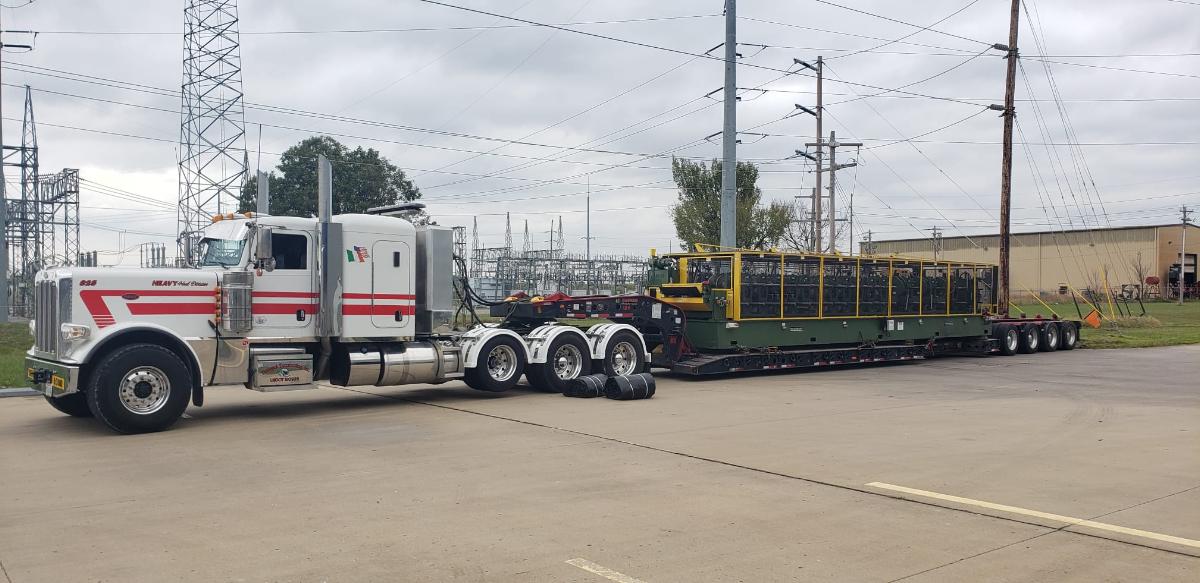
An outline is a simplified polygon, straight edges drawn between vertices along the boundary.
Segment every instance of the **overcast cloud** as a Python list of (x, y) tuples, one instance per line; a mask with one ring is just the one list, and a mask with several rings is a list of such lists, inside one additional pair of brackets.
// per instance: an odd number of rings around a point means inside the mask
[[(667, 158), (625, 155), (662, 153), (711, 158), (720, 155), (720, 140), (702, 141), (721, 127), (721, 104), (702, 97), (722, 84), (722, 63), (537, 27), (450, 31), (444, 28), (512, 23), (410, 0), (329, 2), (244, 0), (240, 4), (244, 88), (247, 101), (385, 122), (559, 146), (582, 145), (616, 153), (590, 153), (449, 137), (246, 110), (248, 146), (253, 167), (262, 122), (262, 167), (274, 167), (282, 150), (311, 134), (327, 132), (349, 145), (375, 147), (413, 176), (440, 224), (469, 226), (477, 215), (482, 245), (502, 243), (505, 212), (512, 212), (515, 243), (519, 246), (527, 219), (537, 248), (546, 246), (548, 224), (562, 215), (569, 248), (583, 249), (585, 194), (591, 183), (594, 245), (600, 252), (644, 254), (649, 247), (667, 249), (676, 240), (666, 210), (675, 199)], [(877, 239), (917, 237), (926, 227), (942, 226), (948, 235), (995, 231), (998, 204), (1001, 122), (985, 105), (1003, 102), (1004, 60), (984, 43), (1007, 42), (1008, 1), (980, 0), (936, 28), (971, 40), (925, 31), (874, 52), (836, 56), (867, 48), (910, 34), (914, 28), (811, 1), (742, 0), (739, 5), (742, 63), (778, 70), (823, 54), (830, 63), (827, 128), (875, 147), (962, 121), (913, 143), (895, 143), (860, 153), (861, 167), (839, 173), (843, 199), (854, 192), (857, 240), (869, 228)], [(1052, 61), (1175, 74), (1157, 74), (1050, 64), (1077, 140), (1089, 145), (1081, 148), (1104, 208), (1078, 177), (1069, 148), (1029, 147), (1042, 179), (1033, 176), (1025, 149), (1015, 150), (1014, 224), (1018, 231), (1076, 226), (1173, 222), (1180, 204), (1200, 205), (1200, 118), (1193, 113), (1200, 100), (1200, 5), (1162, 0), (1038, 0), (1027, 3), (1042, 27), (1035, 31), (1023, 17), (1020, 43), (1027, 78), (1018, 79), (1018, 99), (1052, 97), (1033, 34), (1040, 33)], [(35, 91), (42, 171), (76, 166), (90, 180), (174, 204), (180, 100), (4, 69), (5, 143), (16, 143), (22, 95), (17, 85), (169, 110), (139, 108)], [(178, 88), (181, 80), (182, 2), (40, 0), (23, 8), (3, 9), (3, 28), (41, 30), (32, 53), (4, 53), (4, 60), (165, 88)], [(695, 16), (691, 18), (574, 26), (579, 29), (700, 54), (724, 40), (720, 0), (453, 0), (462, 5), (542, 22), (577, 22)], [(742, 65), (738, 85), (780, 91), (746, 93), (739, 107), (739, 128), (770, 135), (744, 135), (738, 157), (762, 163), (760, 185), (768, 199), (788, 200), (812, 186), (811, 166), (786, 157), (813, 137), (813, 119), (802, 115), (779, 121), (798, 103), (812, 106), (813, 79)], [(89, 188), (82, 193), (83, 247), (113, 252), (147, 241), (171, 241), (175, 213), (113, 198)], [(846, 5), (924, 26), (966, 6), (968, 0), (905, 2), (845, 0)], [(1052, 101), (1037, 101), (1045, 126), (1030, 101), (1017, 103), (1021, 128), (1030, 142), (1066, 142), (1059, 110)], [(971, 101), (977, 105), (894, 94), (836, 104), (876, 90), (835, 80), (894, 89), (955, 68), (905, 91)], [(422, 27), (443, 29), (419, 32), (256, 34), (282, 31)], [(168, 33), (99, 35), (60, 34), (69, 31)], [(65, 126), (151, 138), (125, 137), (54, 126)], [(1187, 56), (1110, 56), (1183, 53)], [(481, 156), (445, 148), (491, 152)]]

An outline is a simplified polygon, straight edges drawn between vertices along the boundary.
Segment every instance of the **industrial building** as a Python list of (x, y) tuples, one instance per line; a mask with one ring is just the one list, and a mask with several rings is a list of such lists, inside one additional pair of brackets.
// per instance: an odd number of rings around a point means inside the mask
[[(1016, 233), (1011, 236), (1011, 288), (1013, 294), (1036, 292), (1053, 295), (1064, 283), (1081, 290), (1085, 288), (1137, 289), (1146, 297), (1176, 297), (1178, 286), (1177, 282), (1183, 229), (1180, 223), (1172, 224)], [(996, 263), (999, 259), (999, 236), (995, 234), (973, 236), (940, 237), (862, 242), (863, 255), (901, 256), (970, 262)], [(1200, 227), (1187, 223), (1187, 249), (1184, 281), (1190, 295), (1196, 293), (1197, 253), (1200, 249)]]

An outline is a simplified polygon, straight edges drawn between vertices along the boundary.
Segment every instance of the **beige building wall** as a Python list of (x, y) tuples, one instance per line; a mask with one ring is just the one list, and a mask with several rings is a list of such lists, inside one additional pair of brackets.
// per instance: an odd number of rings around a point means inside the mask
[[(1109, 287), (1139, 283), (1134, 264), (1140, 260), (1146, 275), (1157, 275), (1165, 282), (1168, 268), (1178, 261), (1181, 226), (1151, 226), (1141, 227), (1016, 234), (1012, 236), (1010, 273), (1013, 293), (1031, 291), (1055, 294), (1062, 283), (1080, 289), (1089, 286), (1102, 287), (1106, 274)], [(939, 259), (953, 261), (999, 263), (999, 235), (986, 235), (975, 237), (943, 237)], [(902, 256), (932, 259), (934, 255), (932, 239), (897, 240), (873, 242), (874, 254), (878, 256)], [(1188, 253), (1193, 254), (1200, 250), (1200, 228), (1188, 225)]]

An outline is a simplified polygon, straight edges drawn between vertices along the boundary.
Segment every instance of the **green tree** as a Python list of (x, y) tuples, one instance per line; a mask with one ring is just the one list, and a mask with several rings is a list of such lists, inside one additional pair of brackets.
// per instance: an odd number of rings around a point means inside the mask
[[(334, 214), (363, 213), (370, 208), (390, 205), (420, 199), (421, 193), (403, 171), (374, 149), (350, 148), (328, 136), (312, 136), (287, 149), (282, 155), (276, 170), (269, 173), (270, 195), (270, 211), (272, 215), (299, 216), (315, 216), (317, 204), (317, 157), (322, 153), (331, 161), (333, 168), (333, 210)], [(256, 209), (257, 181), (252, 179), (243, 186), (239, 200), (240, 210), (252, 210)], [(423, 221), (426, 217), (422, 211), (414, 220)]]
[[(678, 202), (671, 209), (677, 235), (685, 247), (691, 249), (695, 243), (720, 244), (720, 207), (722, 172), (721, 164), (715, 160), (709, 165), (675, 158), (672, 163), (673, 178), (679, 190)], [(789, 205), (773, 202), (765, 206), (761, 204), (762, 192), (756, 185), (758, 170), (753, 164), (738, 162), (736, 179), (737, 248), (760, 249), (778, 246), (793, 218), (793, 211)]]

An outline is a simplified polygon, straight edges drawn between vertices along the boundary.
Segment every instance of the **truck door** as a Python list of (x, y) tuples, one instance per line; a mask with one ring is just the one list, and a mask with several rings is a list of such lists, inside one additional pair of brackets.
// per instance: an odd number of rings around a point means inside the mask
[[(372, 322), (376, 327), (392, 329), (407, 328), (411, 331), (414, 325), (415, 305), (415, 294), (412, 282), (413, 273), (415, 268), (411, 248), (407, 243), (398, 241), (378, 241), (373, 245), (372, 280)], [(397, 330), (400, 335), (410, 335), (402, 331)]]
[(275, 261), (274, 271), (263, 271), (256, 279), (253, 292), (254, 336), (305, 336), (315, 333), (316, 314), (319, 304), (317, 292), (315, 288), (313, 240), (309, 233), (275, 227), (272, 237), (272, 250)]

